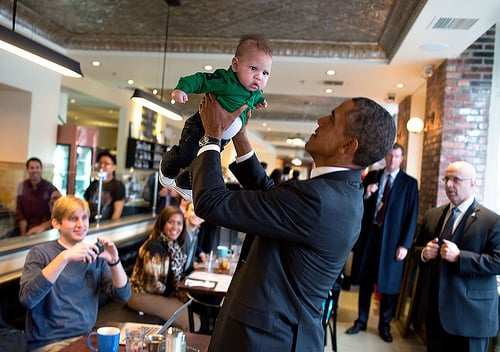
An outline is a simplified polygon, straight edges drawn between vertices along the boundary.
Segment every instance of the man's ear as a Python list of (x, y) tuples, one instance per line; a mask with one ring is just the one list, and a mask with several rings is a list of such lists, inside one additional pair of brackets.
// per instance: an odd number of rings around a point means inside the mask
[(231, 63), (231, 67), (233, 72), (236, 72), (237, 70), (238, 63), (238, 59), (237, 57), (233, 57)]
[(60, 224), (57, 220), (53, 218), (52, 220), (51, 218), (51, 221), (52, 227), (59, 230), (60, 228)]
[(355, 152), (358, 148), (358, 141), (356, 138), (352, 137), (348, 137), (342, 144), (342, 149), (344, 154), (354, 154)]

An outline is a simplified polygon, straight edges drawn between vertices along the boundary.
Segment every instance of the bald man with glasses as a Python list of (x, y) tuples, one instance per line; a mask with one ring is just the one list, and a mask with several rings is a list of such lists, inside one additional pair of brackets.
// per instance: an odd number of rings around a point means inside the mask
[(462, 351), (479, 352), (488, 350), (489, 338), (497, 334), (499, 317), (498, 312), (498, 297), (496, 275), (500, 275), (500, 216), (478, 203), (473, 195), (477, 184), (475, 169), (470, 163), (459, 161), (449, 165), (442, 180), (450, 203), (427, 211), (414, 246), (413, 253), (420, 265), (422, 277), (420, 281), (422, 288), (423, 301), (427, 301), (425, 320), (427, 337), (427, 351)]

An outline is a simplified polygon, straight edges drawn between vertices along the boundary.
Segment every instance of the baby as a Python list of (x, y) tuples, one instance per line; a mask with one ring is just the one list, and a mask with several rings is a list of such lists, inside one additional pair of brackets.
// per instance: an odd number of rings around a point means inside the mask
[[(172, 97), (176, 102), (183, 103), (188, 102), (188, 94), (195, 93), (215, 93), (218, 101), (224, 109), (231, 112), (246, 104), (251, 111), (267, 107), (267, 102), (262, 95), (262, 90), (266, 85), (269, 78), (272, 64), (272, 53), (268, 40), (259, 35), (248, 35), (242, 37), (237, 48), (229, 69), (218, 69), (213, 73), (199, 72), (195, 74), (181, 78), (172, 93)], [(160, 174), (159, 179), (161, 184), (166, 187), (172, 187), (185, 199), (192, 202), (192, 195), (190, 173), (187, 169), (180, 173), (181, 169), (187, 168), (196, 156), (205, 133), (202, 124), (199, 112), (198, 112), (186, 120), (178, 145), (174, 146), (163, 155), (160, 165)], [(245, 110), (223, 134), (222, 147), (247, 123), (246, 112)]]

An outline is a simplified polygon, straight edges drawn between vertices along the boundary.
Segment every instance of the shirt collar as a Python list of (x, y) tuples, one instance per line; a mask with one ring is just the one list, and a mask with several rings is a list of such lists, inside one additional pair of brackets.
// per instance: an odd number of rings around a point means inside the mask
[[(474, 197), (470, 197), (470, 198), (463, 202), (457, 206), (456, 206), (462, 214), (466, 212), (469, 207), (471, 206), (474, 201)], [(450, 211), (454, 206), (454, 205), (450, 203)]]
[(343, 167), (327, 166), (323, 166), (321, 167), (313, 168), (311, 171), (311, 178), (312, 178), (325, 174), (333, 172), (344, 171), (349, 170), (351, 169)]
[(400, 170), (399, 168), (390, 173), (389, 172), (385, 171), (384, 172), (385, 176), (389, 175), (390, 174), (392, 179), (392, 180), (396, 180), (395, 179), (398, 174)]

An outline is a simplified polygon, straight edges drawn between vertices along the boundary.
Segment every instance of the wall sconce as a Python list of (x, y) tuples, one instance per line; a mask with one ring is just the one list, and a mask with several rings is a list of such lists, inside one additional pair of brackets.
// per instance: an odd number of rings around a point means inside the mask
[(424, 122), (418, 117), (411, 117), (407, 122), (406, 126), (408, 131), (411, 133), (421, 133), (424, 128)]

